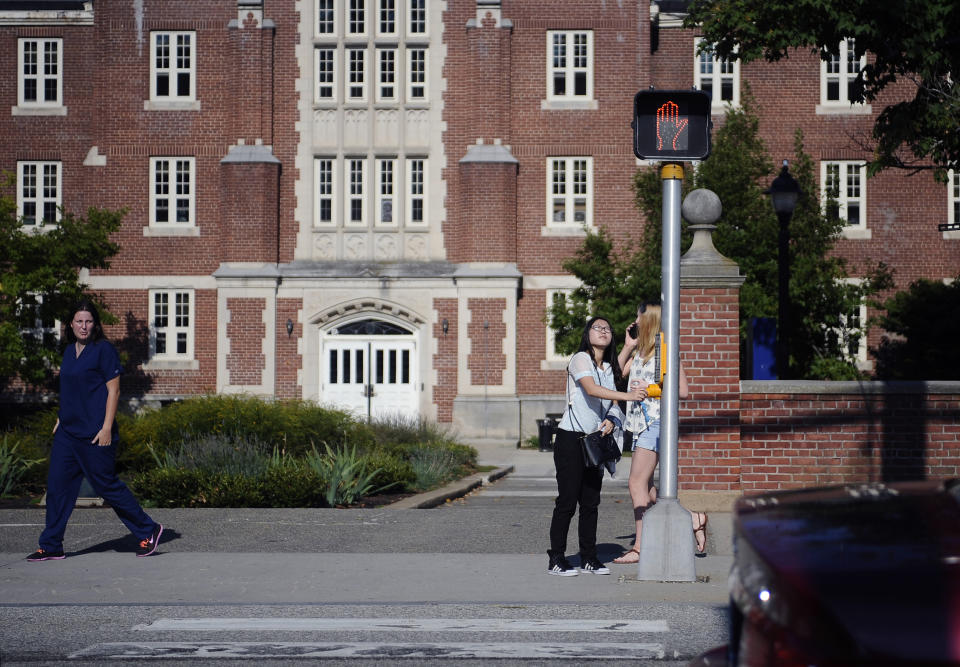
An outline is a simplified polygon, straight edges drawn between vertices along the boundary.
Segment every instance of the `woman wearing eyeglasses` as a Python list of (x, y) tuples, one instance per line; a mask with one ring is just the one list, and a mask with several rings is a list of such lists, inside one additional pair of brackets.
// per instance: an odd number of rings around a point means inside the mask
[[(661, 305), (644, 303), (639, 306), (636, 320), (626, 330), (624, 345), (617, 362), (629, 372), (628, 385), (640, 394), (640, 398), (628, 404), (624, 427), (626, 439), (631, 441), (632, 455), (628, 485), (634, 510), (636, 533), (634, 547), (613, 561), (618, 564), (636, 564), (639, 560), (643, 514), (656, 500), (657, 491), (651, 481), (658, 461), (660, 440), (660, 385), (663, 372), (660, 350)], [(707, 514), (694, 511), (691, 515), (698, 553), (705, 551)], [(678, 398), (687, 398), (689, 391), (686, 377), (682, 364), (679, 369)]]
[(611, 327), (608, 320), (596, 316), (586, 322), (578, 352), (572, 357), (567, 370), (567, 407), (559, 423), (554, 446), (554, 459), (558, 489), (551, 525), (548, 573), (559, 576), (574, 576), (580, 573), (565, 557), (567, 537), (570, 522), (579, 505), (579, 537), (580, 571), (596, 574), (609, 574), (610, 570), (597, 558), (596, 535), (603, 466), (585, 466), (581, 440), (584, 434), (598, 430), (609, 433), (622, 426), (624, 415), (616, 401), (639, 400), (639, 392), (629, 393), (617, 391), (616, 384), (621, 376)]

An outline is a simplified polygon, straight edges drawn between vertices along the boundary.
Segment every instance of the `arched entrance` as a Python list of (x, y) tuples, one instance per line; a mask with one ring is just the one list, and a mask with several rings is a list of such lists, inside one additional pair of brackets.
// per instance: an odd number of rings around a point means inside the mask
[(418, 404), (417, 349), (414, 331), (402, 324), (368, 316), (338, 323), (321, 332), (321, 402), (366, 418), (379, 418), (400, 416), (415, 417), (419, 415)]

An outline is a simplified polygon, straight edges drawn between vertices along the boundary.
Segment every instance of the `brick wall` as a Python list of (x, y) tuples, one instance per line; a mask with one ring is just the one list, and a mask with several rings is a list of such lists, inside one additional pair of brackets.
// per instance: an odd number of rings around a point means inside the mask
[(810, 387), (779, 393), (775, 387), (761, 393), (762, 383), (750, 382), (741, 397), (742, 490), (747, 493), (822, 485), (960, 477), (960, 387), (955, 383), (943, 383), (944, 387), (932, 390), (922, 383), (864, 383), (858, 387), (850, 383), (809, 383)]
[[(456, 397), (458, 384), (457, 343), (459, 329), (457, 315), (457, 299), (453, 298), (434, 299), (434, 308), (437, 313), (437, 322), (433, 326), (433, 335), (437, 343), (437, 352), (433, 358), (433, 367), (436, 373), (436, 381), (434, 385), (432, 398), (437, 410), (437, 421), (441, 423), (451, 423), (453, 419), (453, 402)], [(448, 323), (447, 333), (443, 332), (443, 321)]]
[(262, 381), (262, 372), (265, 367), (265, 357), (263, 353), (262, 341), (266, 333), (266, 326), (263, 321), (263, 312), (266, 306), (265, 299), (259, 298), (227, 298), (227, 308), (229, 315), (229, 321), (225, 327), (230, 347), (226, 360), (226, 364), (229, 376), (229, 385), (259, 385)]
[(471, 320), (468, 326), (468, 336), (471, 342), (471, 350), (467, 360), (467, 367), (470, 372), (470, 382), (472, 386), (499, 385), (503, 384), (503, 372), (506, 367), (506, 356), (503, 352), (503, 340), (506, 334), (506, 326), (503, 320), (503, 312), (506, 307), (505, 299), (496, 299), (470, 298), (467, 305), (471, 313)]
[[(303, 358), (299, 351), (298, 347), (303, 331), (303, 326), (299, 319), (299, 312), (302, 308), (302, 300), (293, 298), (277, 298), (277, 304), (275, 329), (278, 333), (277, 351), (276, 384), (275, 391), (277, 398), (290, 399), (302, 399), (302, 383), (299, 379), (298, 375), (300, 371), (307, 371), (302, 368)], [(292, 334), (287, 335), (287, 323), (289, 319), (293, 324)], [(308, 372), (319, 372), (319, 369), (312, 369)]]

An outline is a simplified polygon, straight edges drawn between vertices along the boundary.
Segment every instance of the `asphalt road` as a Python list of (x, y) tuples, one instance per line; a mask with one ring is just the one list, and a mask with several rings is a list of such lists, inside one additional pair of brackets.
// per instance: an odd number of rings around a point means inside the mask
[[(547, 533), (555, 489), (550, 453), (512, 452), (504, 448), (482, 453), (481, 460), (512, 465), (511, 474), (433, 509), (202, 509), (150, 510), (166, 528), (156, 555), (136, 559), (133, 541), (109, 509), (77, 509), (68, 528), (65, 561), (26, 563), (43, 523), (43, 510), (0, 510), (0, 664), (133, 664), (149, 658), (168, 665), (216, 659), (216, 665), (261, 663), (290, 665), (348, 661), (352, 664), (480, 665), (497, 658), (499, 665), (552, 663), (559, 659), (571, 664), (684, 664), (700, 652), (726, 641), (726, 576), (731, 563), (724, 514), (712, 514), (707, 558), (697, 558), (697, 584), (637, 582), (635, 567), (611, 565), (613, 575), (547, 576)], [(598, 538), (601, 560), (609, 561), (632, 542), (633, 528), (625, 480), (605, 480)], [(569, 551), (575, 554), (576, 524), (574, 520)]]

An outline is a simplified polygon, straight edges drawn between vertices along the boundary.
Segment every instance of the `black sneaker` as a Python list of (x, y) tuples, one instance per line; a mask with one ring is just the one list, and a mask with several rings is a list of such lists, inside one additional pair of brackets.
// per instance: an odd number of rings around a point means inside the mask
[(163, 531), (162, 525), (157, 523), (150, 537), (141, 541), (137, 550), (137, 557), (143, 557), (148, 556), (154, 553), (158, 546), (160, 537)]
[(580, 569), (582, 572), (603, 575), (610, 575), (610, 569), (595, 557), (588, 557), (586, 558), (581, 558), (581, 565)]
[(576, 576), (579, 574), (578, 570), (571, 565), (564, 556), (550, 556), (548, 568), (548, 574), (567, 577), (572, 576)]
[(60, 560), (65, 558), (65, 554), (62, 550), (48, 551), (41, 548), (26, 557), (26, 560), (30, 562), (38, 562), (50, 560)]

